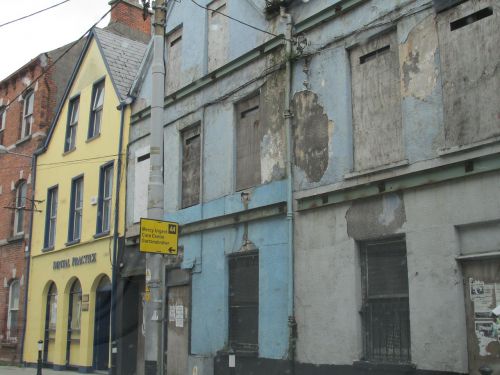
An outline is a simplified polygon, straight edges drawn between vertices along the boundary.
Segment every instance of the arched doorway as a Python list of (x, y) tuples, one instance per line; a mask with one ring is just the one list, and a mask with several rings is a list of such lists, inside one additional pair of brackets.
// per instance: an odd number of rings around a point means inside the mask
[(103, 276), (99, 283), (96, 292), (95, 317), (94, 334), (93, 367), (97, 370), (108, 370), (109, 355), (110, 329), (111, 292), (111, 284), (109, 279), (107, 276)]
[(69, 298), (68, 320), (67, 333), (66, 362), (67, 366), (71, 366), (77, 364), (80, 344), (81, 311), (82, 293), (81, 284), (77, 278), (72, 284), (70, 291)]
[(53, 356), (55, 344), (56, 329), (57, 315), (57, 288), (54, 282), (52, 282), (49, 288), (47, 296), (46, 311), (45, 321), (44, 344), (44, 348), (43, 361), (45, 364), (49, 364), (53, 363)]

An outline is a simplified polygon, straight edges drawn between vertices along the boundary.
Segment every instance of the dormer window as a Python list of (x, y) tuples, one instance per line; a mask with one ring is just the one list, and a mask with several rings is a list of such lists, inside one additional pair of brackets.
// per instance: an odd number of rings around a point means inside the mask
[(89, 124), (88, 138), (90, 139), (95, 137), (99, 135), (100, 133), (102, 122), (103, 103), (104, 97), (104, 80), (95, 84), (93, 88), (90, 123)]
[(34, 91), (30, 91), (24, 96), (23, 113), (21, 131), (21, 139), (28, 137), (31, 133), (33, 121), (33, 113), (34, 95)]

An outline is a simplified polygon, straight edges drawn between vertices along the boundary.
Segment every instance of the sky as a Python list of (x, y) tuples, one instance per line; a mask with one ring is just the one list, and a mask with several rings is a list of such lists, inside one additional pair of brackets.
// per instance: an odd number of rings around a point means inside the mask
[[(70, 0), (62, 5), (33, 16), (5, 26), (0, 27), (0, 44), (1, 48), (0, 59), (0, 80), (2, 80), (42, 52), (46, 52), (64, 45), (77, 39), (106, 13), (110, 8), (107, 0)], [(64, 0), (0, 0), (1, 7), (0, 18), (0, 25), (61, 2)], [(109, 14), (98, 26), (106, 26), (109, 21)]]

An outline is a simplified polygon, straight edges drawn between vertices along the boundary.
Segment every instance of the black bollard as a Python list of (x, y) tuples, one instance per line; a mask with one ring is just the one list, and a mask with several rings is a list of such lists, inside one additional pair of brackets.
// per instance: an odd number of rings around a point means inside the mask
[(37, 367), (37, 371), (36, 375), (42, 375), (42, 356), (43, 346), (43, 342), (44, 341), (40, 340), (38, 342), (38, 356)]
[(480, 375), (491, 375), (493, 372), (493, 370), (486, 365), (484, 365), (479, 368)]

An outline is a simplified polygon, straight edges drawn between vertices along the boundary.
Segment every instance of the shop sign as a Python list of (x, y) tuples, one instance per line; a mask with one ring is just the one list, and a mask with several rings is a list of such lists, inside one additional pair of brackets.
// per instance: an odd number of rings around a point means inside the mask
[(139, 247), (141, 252), (166, 254), (173, 255), (177, 255), (178, 251), (178, 231), (179, 227), (178, 223), (165, 221), (141, 218), (140, 225), (140, 245)]
[(96, 252), (91, 254), (84, 255), (82, 256), (69, 258), (61, 260), (55, 261), (53, 263), (53, 270), (58, 270), (67, 268), (74, 267), (86, 264), (96, 263)]

